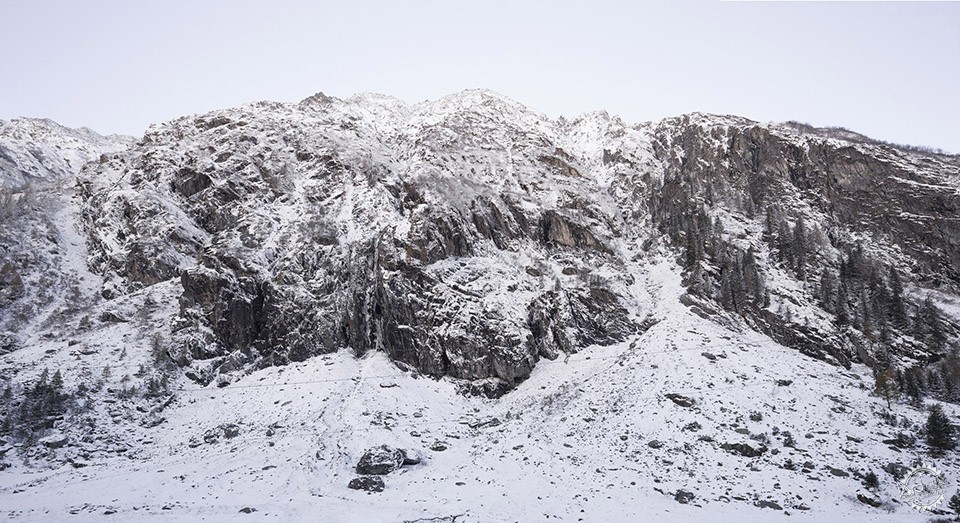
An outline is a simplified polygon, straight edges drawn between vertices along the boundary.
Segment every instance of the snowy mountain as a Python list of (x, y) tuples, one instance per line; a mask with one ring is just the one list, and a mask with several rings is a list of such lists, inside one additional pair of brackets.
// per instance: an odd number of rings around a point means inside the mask
[[(851, 517), (891, 521), (925, 517), (902, 502), (897, 483), (913, 462), (933, 460), (924, 441), (925, 404), (942, 404), (952, 418), (960, 392), (960, 361), (954, 351), (960, 318), (960, 158), (797, 124), (763, 124), (738, 117), (695, 114), (635, 125), (600, 111), (557, 121), (490, 91), (473, 90), (414, 105), (373, 93), (342, 100), (318, 94), (296, 104), (262, 102), (153, 125), (137, 143), (80, 132), (10, 131), (0, 171), (13, 185), (35, 180), (77, 187), (77, 198), (62, 196), (5, 215), (34, 258), (6, 254), (0, 284), (0, 326), (7, 330), (2, 371), (11, 391), (5, 400), (3, 510), (26, 519), (102, 516), (233, 519), (242, 508), (261, 517), (342, 521), (632, 521), (645, 516), (685, 520), (756, 519), (787, 515), (819, 521)], [(378, 458), (387, 471), (384, 490), (371, 495), (348, 486), (379, 490), (379, 475), (354, 476)], [(956, 489), (960, 464), (950, 452), (934, 457)], [(364, 456), (380, 444), (405, 450)]]

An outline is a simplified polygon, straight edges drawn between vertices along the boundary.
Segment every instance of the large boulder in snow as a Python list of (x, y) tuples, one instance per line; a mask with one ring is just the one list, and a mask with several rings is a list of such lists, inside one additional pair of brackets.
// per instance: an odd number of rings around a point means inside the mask
[(402, 467), (406, 458), (405, 454), (402, 450), (385, 445), (381, 445), (367, 450), (362, 456), (356, 466), (356, 470), (358, 474), (369, 475), (381, 475), (388, 474)]

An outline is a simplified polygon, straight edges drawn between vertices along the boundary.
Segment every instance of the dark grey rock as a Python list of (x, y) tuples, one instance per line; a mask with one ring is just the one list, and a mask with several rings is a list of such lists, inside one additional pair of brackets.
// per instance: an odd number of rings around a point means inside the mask
[(386, 445), (382, 445), (367, 450), (362, 456), (356, 466), (356, 470), (358, 474), (367, 475), (382, 475), (387, 474), (396, 470), (403, 466), (406, 456), (402, 450), (390, 447)]
[(839, 477), (847, 477), (851, 474), (841, 469), (838, 469), (833, 467), (827, 467), (828, 471), (833, 475)]
[(691, 398), (679, 394), (673, 393), (668, 393), (664, 396), (669, 399), (673, 402), (679, 406), (688, 408), (694, 406), (696, 402)]
[(118, 323), (127, 322), (128, 320), (119, 313), (112, 311), (105, 311), (100, 314), (99, 319), (103, 322), (114, 323)]
[(778, 503), (773, 501), (767, 500), (759, 500), (756, 505), (761, 508), (768, 508), (776, 510), (781, 511), (783, 510), (782, 506)]
[(875, 508), (879, 508), (882, 504), (882, 502), (872, 496), (863, 493), (857, 492), (857, 499), (862, 503), (870, 506)]
[(761, 456), (768, 450), (766, 446), (762, 445), (755, 447), (745, 443), (725, 443), (721, 445), (722, 449), (733, 454), (739, 455), (744, 457), (753, 458)]
[(363, 490), (369, 492), (381, 492), (384, 490), (385, 486), (384, 480), (378, 476), (361, 476), (350, 480), (348, 484), (348, 488), (356, 490)]
[(674, 498), (678, 503), (685, 504), (689, 504), (695, 499), (695, 495), (691, 492), (682, 489), (675, 492)]

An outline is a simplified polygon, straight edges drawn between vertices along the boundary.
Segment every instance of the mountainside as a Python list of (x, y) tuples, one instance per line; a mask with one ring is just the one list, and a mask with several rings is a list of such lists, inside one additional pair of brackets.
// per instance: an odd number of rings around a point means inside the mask
[[(7, 201), (0, 287), (3, 375), (12, 392), (4, 401), (8, 470), (0, 489), (19, 493), (10, 515), (38, 518), (57, 492), (56, 513), (95, 517), (103, 511), (227, 519), (246, 503), (275, 518), (390, 521), (629, 520), (651, 514), (710, 520), (700, 507), (739, 519), (789, 513), (821, 521), (836, 514), (896, 521), (917, 513), (898, 500), (897, 481), (915, 460), (925, 459), (923, 402), (942, 404), (952, 417), (960, 394), (960, 359), (955, 352), (960, 313), (960, 158), (795, 124), (763, 124), (738, 117), (694, 114), (634, 125), (602, 112), (556, 121), (490, 91), (474, 90), (415, 105), (369, 93), (342, 100), (319, 94), (295, 104), (262, 102), (153, 125), (139, 141), (63, 129), (42, 120), (0, 125), (0, 185), (57, 187), (56, 197), (31, 204), (33, 189)], [(382, 444), (417, 452), (421, 461), (390, 475), (377, 503), (346, 486), (364, 449)], [(122, 473), (128, 480), (109, 501), (96, 489)], [(949, 452), (936, 462), (951, 478), (960, 478), (960, 464)], [(861, 485), (869, 471), (882, 475), (878, 488)], [(19, 464), (14, 453), (44, 466)]]
[[(83, 165), (105, 153), (124, 150), (135, 141), (130, 137), (114, 136), (104, 137), (88, 129), (69, 129), (49, 120), (22, 118), (0, 123), (0, 258), (0, 353), (14, 349), (31, 326), (53, 321), (63, 312), (54, 310), (58, 306), (76, 309), (80, 303), (98, 292), (101, 283), (87, 271), (85, 240), (78, 229), (77, 206), (71, 202), (78, 172)], [(65, 295), (71, 295), (67, 303), (56, 303)]]
[[(871, 263), (897, 268), (913, 281), (954, 290), (960, 278), (959, 175), (957, 158), (921, 156), (887, 147), (847, 143), (731, 117), (692, 115), (634, 128), (603, 113), (557, 123), (493, 92), (469, 91), (413, 107), (380, 96), (360, 96), (344, 101), (317, 95), (297, 105), (261, 104), (179, 120), (151, 129), (137, 146), (88, 168), (81, 180), (96, 270), (107, 278), (109, 296), (179, 277), (183, 289), (175, 358), (182, 366), (193, 363), (202, 382), (225, 370), (295, 361), (349, 346), (359, 354), (374, 349), (427, 374), (472, 379), (493, 378), (508, 386), (527, 377), (538, 359), (623, 339), (639, 330), (648, 312), (637, 307), (632, 274), (665, 237), (675, 246), (710, 243), (713, 251), (684, 259), (700, 295), (719, 298), (727, 256), (771, 256), (763, 241), (763, 217), (792, 229), (802, 219), (811, 230), (802, 266), (789, 259), (798, 292), (788, 297), (778, 288), (758, 289), (779, 276), (778, 264), (757, 262), (753, 278), (734, 308), (780, 341), (847, 364), (854, 355), (849, 337), (816, 323), (800, 334), (775, 312), (785, 303), (816, 308), (815, 289), (822, 271), (837, 265), (843, 250), (862, 244)], [(715, 222), (737, 232), (713, 231)]]

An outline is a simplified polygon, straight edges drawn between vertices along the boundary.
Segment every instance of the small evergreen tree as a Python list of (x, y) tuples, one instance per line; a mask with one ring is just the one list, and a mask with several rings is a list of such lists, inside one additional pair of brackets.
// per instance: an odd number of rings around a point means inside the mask
[(960, 491), (957, 491), (950, 499), (948, 503), (948, 508), (952, 511), (957, 515), (957, 520), (960, 521)]
[(735, 310), (736, 304), (733, 285), (734, 285), (731, 275), (731, 271), (729, 266), (726, 266), (721, 269), (721, 296), (720, 294), (721, 304), (726, 310)]
[(906, 311), (903, 296), (903, 285), (898, 272), (895, 267), (890, 269), (890, 309), (889, 314), (892, 325), (896, 328), (901, 330), (905, 328), (907, 323)]
[(809, 254), (809, 241), (806, 223), (802, 215), (798, 220), (793, 232), (792, 249), (792, 255), (798, 280), (806, 280), (806, 273), (807, 261)]
[(743, 284), (746, 294), (755, 304), (762, 305), (765, 293), (764, 283), (760, 272), (754, 248), (751, 246), (744, 255), (743, 262)]
[(942, 323), (940, 310), (933, 302), (929, 294), (919, 308), (917, 316), (917, 322), (923, 325), (918, 329), (920, 332), (920, 339), (927, 343), (928, 347), (936, 352), (940, 352), (945, 348), (946, 342), (946, 337)]
[(865, 487), (871, 490), (876, 490), (879, 486), (879, 481), (878, 477), (875, 472), (869, 471), (865, 474), (863, 483)]
[(910, 401), (911, 405), (918, 408), (922, 406), (923, 402), (923, 387), (921, 382), (920, 371), (915, 368), (910, 368), (903, 374), (904, 384), (903, 389)]
[(822, 272), (820, 282), (819, 297), (821, 306), (828, 312), (834, 313), (836, 309), (836, 292), (837, 284), (836, 277), (833, 272), (829, 267), (825, 267)]
[(841, 327), (845, 326), (850, 324), (850, 315), (847, 300), (847, 295), (846, 288), (841, 282), (841, 286), (837, 293), (835, 305), (836, 323)]
[(777, 243), (777, 248), (781, 261), (793, 268), (792, 250), (791, 248), (792, 232), (788, 223), (781, 217), (778, 222)]
[(928, 418), (925, 427), (926, 442), (933, 453), (941, 453), (947, 450), (953, 449), (955, 445), (954, 434), (954, 430), (949, 419), (939, 404), (935, 404), (930, 407)]

